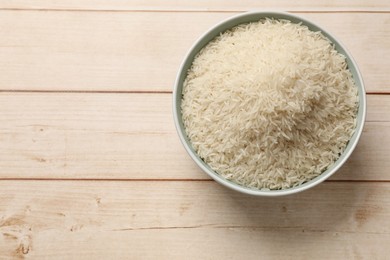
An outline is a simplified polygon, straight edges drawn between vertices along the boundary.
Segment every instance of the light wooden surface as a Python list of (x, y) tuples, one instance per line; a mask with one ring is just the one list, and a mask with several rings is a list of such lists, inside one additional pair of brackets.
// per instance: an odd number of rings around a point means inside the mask
[[(20, 0), (0, 2), (0, 258), (63, 259), (356, 259), (387, 259), (390, 253), (390, 84), (390, 2), (385, 0), (365, 1), (256, 1), (252, 0), (236, 1), (109, 1)], [(173, 81), (181, 61), (189, 47), (207, 28), (236, 13), (256, 9), (288, 10), (311, 19), (338, 36), (352, 53), (361, 68), (369, 95), (367, 121), (361, 141), (349, 161), (328, 181), (309, 191), (288, 197), (274, 198), (258, 198), (246, 196), (223, 188), (200, 171), (185, 152), (175, 132), (171, 110)]]

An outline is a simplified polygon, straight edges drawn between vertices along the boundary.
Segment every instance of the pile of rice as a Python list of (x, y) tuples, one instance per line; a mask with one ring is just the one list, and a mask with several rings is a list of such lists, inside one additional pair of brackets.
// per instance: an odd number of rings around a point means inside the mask
[(227, 179), (247, 187), (261, 189), (284, 189), (297, 186), (314, 178), (323, 172), (338, 159), (354, 132), (358, 105), (357, 91), (344, 56), (337, 52), (331, 42), (319, 32), (310, 31), (307, 27), (284, 20), (264, 19), (257, 22), (240, 25), (221, 34), (201, 50), (195, 58), (184, 82), (181, 109), (185, 130), (196, 152), (214, 171)]

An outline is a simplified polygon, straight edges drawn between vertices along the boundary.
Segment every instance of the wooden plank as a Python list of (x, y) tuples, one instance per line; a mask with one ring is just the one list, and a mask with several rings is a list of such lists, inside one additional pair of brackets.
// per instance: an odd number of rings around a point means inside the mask
[[(68, 90), (95, 91), (171, 91), (178, 68), (186, 52), (197, 38), (211, 26), (236, 13), (224, 12), (220, 13), (202, 12), (83, 12), (31, 11), (4, 11), (0, 12), (0, 83), (0, 90)], [(388, 73), (390, 66), (390, 60), (382, 57), (390, 56), (390, 33), (389, 29), (390, 13), (302, 13), (301, 15), (318, 23), (340, 38), (351, 51), (361, 69), (369, 92), (390, 92), (388, 81)]]
[[(312, 232), (292, 230), (271, 231), (267, 230), (231, 228), (212, 228), (188, 229), (138, 230), (125, 232), (105, 231), (81, 231), (76, 234), (65, 233), (53, 229), (41, 234), (38, 238), (37, 253), (31, 253), (32, 257), (59, 259), (57, 258), (72, 259), (79, 258), (108, 259), (114, 258), (145, 259), (241, 259), (265, 259), (320, 259), (324, 256), (334, 259), (387, 259), (387, 246), (390, 238), (389, 234), (359, 234), (339, 232)], [(48, 246), (45, 246), (46, 241), (50, 241)], [(55, 242), (56, 246), (50, 246)], [(9, 253), (13, 257), (15, 254)]]
[(366, 121), (383, 122), (389, 122), (390, 120), (390, 96), (388, 95), (374, 95), (370, 94), (372, 95), (367, 95), (367, 108)]
[(76, 1), (78, 0), (57, 0), (55, 1), (41, 0), (28, 1), (24, 0), (14, 0), (10, 1), (1, 1), (0, 8), (47, 9), (70, 10), (179, 10), (202, 11), (246, 11), (261, 8), (276, 10), (321, 10), (350, 10), (379, 11), (390, 10), (390, 5), (388, 1), (384, 0), (379, 0), (367, 1), (361, 0), (357, 1), (349, 0), (338, 0), (329, 2), (325, 0), (315, 1), (304, 0), (299, 2), (295, 1), (281, 0), (278, 1), (266, 0), (261, 1), (251, 0), (238, 1), (230, 0), (205, 1), (207, 0), (191, 1), (153, 0), (146, 1), (138, 0), (125, 1), (121, 0), (106, 1), (102, 0)]
[[(76, 178), (87, 179), (91, 178), (102, 179), (209, 179), (195, 164), (186, 153), (180, 142), (175, 130), (171, 110), (172, 94), (108, 94), (74, 93), (0, 93), (0, 178)], [(358, 147), (348, 162), (333, 178), (339, 180), (389, 180), (390, 162), (387, 157), (390, 152), (390, 95), (368, 95), (369, 106), (366, 126)]]
[[(15, 93), (10, 94), (0, 93), (0, 165), (0, 177), (58, 178), (179, 178), (205, 177), (190, 160), (181, 145), (175, 131), (171, 111), (171, 94), (121, 94), (51, 93), (47, 94)], [(188, 170), (192, 170), (193, 174), (187, 175)]]
[(385, 257), (390, 236), (390, 225), (384, 225), (390, 217), (390, 183), (325, 183), (303, 193), (281, 198), (260, 198), (247, 196), (228, 190), (213, 182), (149, 182), (33, 181), (0, 181), (0, 257), (66, 258), (71, 259), (83, 257), (104, 259), (111, 258), (164, 258), (222, 259), (231, 258), (240, 259), (276, 258), (282, 257), (311, 259), (325, 254), (332, 259), (381, 259)]

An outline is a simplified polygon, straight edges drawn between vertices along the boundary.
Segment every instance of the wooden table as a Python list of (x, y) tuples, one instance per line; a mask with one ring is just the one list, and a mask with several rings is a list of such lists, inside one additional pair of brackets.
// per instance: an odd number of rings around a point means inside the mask
[[(390, 227), (390, 2), (385, 0), (361, 1), (276, 1), (272, 0), (214, 1), (187, 1), (153, 0), (149, 1), (57, 0), (17, 0), (0, 2), (0, 258), (133, 259), (384, 259), (389, 257)], [(311, 190), (291, 196), (276, 198), (261, 198), (246, 196), (229, 190), (212, 181), (197, 167), (184, 150), (175, 131), (171, 111), (172, 87), (180, 63), (192, 43), (212, 25), (240, 11), (274, 9), (291, 11), (318, 23), (341, 39), (353, 54), (362, 71), (368, 95), (368, 110), (366, 126), (359, 145), (346, 165), (329, 180)]]

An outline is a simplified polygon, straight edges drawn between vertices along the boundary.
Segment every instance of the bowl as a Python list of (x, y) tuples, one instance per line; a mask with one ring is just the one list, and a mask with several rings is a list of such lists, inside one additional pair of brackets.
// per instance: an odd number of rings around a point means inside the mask
[[(190, 49), (184, 59), (178, 72), (174, 87), (173, 96), (173, 113), (175, 125), (180, 139), (183, 145), (190, 156), (201, 169), (217, 182), (236, 191), (251, 195), (264, 196), (277, 196), (293, 194), (311, 188), (327, 179), (341, 167), (351, 155), (358, 142), (362, 132), (365, 120), (366, 110), (366, 97), (363, 80), (356, 63), (350, 54), (341, 42), (328, 32), (314, 23), (304, 18), (285, 12), (248, 12), (242, 14), (236, 15), (221, 22), (210, 29), (199, 38)], [(336, 50), (345, 56), (348, 65), (348, 69), (351, 71), (355, 84), (358, 89), (358, 104), (357, 125), (354, 133), (352, 137), (349, 141), (344, 151), (338, 159), (320, 175), (313, 179), (296, 187), (279, 190), (261, 190), (242, 186), (224, 178), (209, 167), (198, 155), (193, 148), (186, 134), (182, 119), (181, 106), (183, 83), (187, 75), (187, 71), (191, 66), (195, 56), (201, 49), (217, 36), (221, 33), (238, 25), (244, 23), (255, 22), (267, 17), (269, 18), (289, 20), (294, 23), (300, 23), (306, 26), (313, 31), (321, 31), (334, 45)]]

